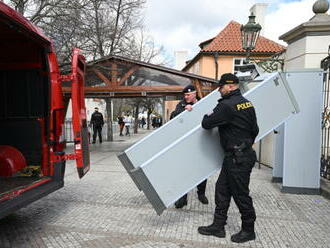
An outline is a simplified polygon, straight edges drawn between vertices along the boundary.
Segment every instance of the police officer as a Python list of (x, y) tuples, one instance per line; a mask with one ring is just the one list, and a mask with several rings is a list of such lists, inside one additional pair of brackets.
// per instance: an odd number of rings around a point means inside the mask
[(98, 108), (96, 106), (92, 115), (91, 119), (90, 124), (93, 128), (93, 144), (97, 143), (96, 142), (96, 137), (98, 133), (98, 135), (100, 144), (101, 142), (102, 144), (102, 128), (104, 124), (103, 116), (102, 113), (98, 112)]
[(215, 187), (215, 206), (214, 219), (212, 224), (208, 226), (202, 226), (198, 228), (198, 232), (203, 235), (211, 235), (222, 238), (226, 235), (224, 226), (226, 226), (227, 214), (232, 196), (240, 212), (241, 216), (242, 224), (240, 232), (231, 236), (232, 242), (240, 243), (255, 239), (254, 224), (256, 216), (252, 200), (249, 194), (250, 173), (256, 161), (256, 156), (255, 151), (251, 148), (259, 131), (256, 118), (255, 110), (252, 103), (243, 97), (238, 87), (239, 80), (236, 76), (230, 73), (223, 74), (219, 82), (219, 90), (222, 97), (218, 102), (212, 113), (205, 115), (202, 121), (202, 127), (205, 129), (210, 129), (218, 127), (220, 138), (220, 143), (224, 150), (225, 155), (221, 171)]
[[(192, 105), (196, 103), (198, 100), (196, 94), (196, 90), (194, 86), (192, 85), (188, 85), (183, 89), (184, 99), (178, 103), (174, 111), (171, 113), (170, 118), (171, 119), (178, 115), (184, 111), (186, 110), (191, 111), (192, 109)], [(207, 180), (205, 180), (197, 186), (197, 192), (199, 201), (204, 204), (208, 204), (208, 200), (206, 196), (205, 195)], [(181, 208), (187, 205), (187, 194), (186, 194), (180, 198), (175, 204), (176, 209), (177, 208)]]

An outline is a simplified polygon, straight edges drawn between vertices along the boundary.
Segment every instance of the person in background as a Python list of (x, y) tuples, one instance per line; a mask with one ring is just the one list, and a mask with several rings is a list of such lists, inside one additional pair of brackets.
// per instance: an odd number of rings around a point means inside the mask
[(133, 118), (131, 117), (129, 113), (128, 112), (124, 119), (124, 124), (125, 122), (124, 126), (125, 124), (126, 131), (125, 135), (128, 136), (130, 136), (130, 127), (133, 122)]
[(100, 144), (101, 142), (102, 144), (102, 128), (104, 124), (104, 121), (102, 113), (100, 113), (98, 107), (95, 107), (94, 111), (91, 117), (90, 125), (92, 126), (93, 130), (93, 142), (91, 143), (95, 144), (96, 142), (96, 137), (98, 133), (98, 135)]
[(155, 128), (156, 128), (156, 117), (153, 117), (152, 120), (152, 127)]
[[(184, 99), (178, 103), (174, 111), (171, 113), (170, 118), (171, 119), (178, 115), (186, 110), (188, 111), (192, 111), (193, 107), (192, 107), (198, 100), (196, 94), (196, 90), (194, 86), (192, 85), (188, 85), (182, 91)], [(197, 187), (197, 193), (199, 201), (203, 204), (208, 204), (208, 200), (205, 194), (207, 182), (207, 180), (202, 181)], [(181, 208), (187, 205), (187, 194), (183, 195), (179, 200), (175, 202), (175, 207), (177, 208)]]
[(146, 121), (144, 117), (142, 117), (141, 122), (142, 128), (144, 128), (144, 126), (146, 123)]
[(122, 116), (118, 116), (117, 119), (118, 119), (118, 123), (120, 132), (120, 136), (123, 136), (123, 130), (125, 125), (124, 118)]

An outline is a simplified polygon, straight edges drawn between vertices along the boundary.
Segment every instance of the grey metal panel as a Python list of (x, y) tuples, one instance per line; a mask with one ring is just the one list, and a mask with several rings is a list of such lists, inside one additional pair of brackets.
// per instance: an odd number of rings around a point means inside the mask
[(199, 125), (205, 113), (212, 111), (217, 102), (220, 97), (219, 92), (214, 91), (206, 97), (202, 99), (194, 106), (194, 110), (190, 112), (185, 111), (161, 127), (126, 150), (125, 149), (125, 153), (130, 160), (133, 166), (136, 168), (143, 164), (147, 160), (149, 159), (172, 143), (176, 141), (180, 137), (186, 134), (188, 130), (192, 129)]
[[(304, 71), (306, 72), (294, 73), (289, 72), (287, 75), (288, 82), (293, 91), (301, 109), (300, 115), (295, 115), (285, 123), (284, 147), (283, 178), (283, 188), (301, 188), (300, 193), (304, 189), (316, 189), (320, 188), (320, 176), (321, 132), (322, 98), (323, 73), (319, 71)], [(306, 190), (306, 194), (310, 192)]]
[(133, 182), (136, 184), (137, 188), (141, 191), (142, 189), (139, 184), (139, 180), (134, 176), (132, 175), (131, 171), (135, 169), (135, 168), (130, 160), (127, 156), (126, 153), (121, 153), (118, 157), (121, 162), (131, 178), (132, 178)]
[(263, 83), (261, 83), (243, 95), (252, 102), (256, 110), (258, 124), (259, 126), (259, 133), (256, 142), (260, 140), (270, 132), (279, 126), (284, 122), (294, 113), (298, 113), (299, 111), (298, 105), (283, 74), (276, 73), (271, 75), (273, 76), (267, 78)]
[[(136, 178), (134, 180), (148, 182), (148, 186), (139, 184), (149, 200), (156, 201), (152, 203), (158, 214), (175, 202), (180, 197), (221, 168), (223, 157), (223, 152), (219, 142), (219, 137), (217, 129), (209, 130), (204, 130), (200, 124), (204, 114), (208, 112), (214, 108), (220, 95), (216, 90), (196, 104), (191, 112), (186, 111), (124, 152), (136, 170), (131, 170), (131, 176)], [(278, 73), (269, 75), (265, 81), (246, 93), (245, 96), (255, 105), (260, 131), (257, 141), (278, 126), (297, 110), (297, 106), (285, 81)], [(150, 193), (150, 184), (154, 192)], [(155, 191), (158, 197), (154, 195)]]
[(137, 168), (132, 171), (134, 175), (135, 181), (138, 181), (146, 196), (149, 201), (152, 205), (153, 207), (159, 215), (166, 209), (166, 207), (161, 198), (160, 198), (158, 193), (153, 186), (149, 179), (146, 175), (141, 168)]
[(278, 182), (280, 179), (282, 183), (283, 173), (283, 166), (284, 146), (284, 142), (285, 128), (285, 124), (282, 124), (281, 126), (277, 128), (277, 134), (273, 137), (276, 137), (274, 139), (275, 145), (273, 153), (274, 153), (274, 161), (272, 174), (273, 178), (273, 182)]
[[(220, 169), (223, 158), (223, 151), (219, 144), (219, 139), (217, 130), (208, 131), (198, 127), (189, 132), (188, 134), (180, 138), (156, 156), (142, 165), (140, 168), (153, 186), (166, 208), (172, 204), (180, 197), (189, 191), (197, 185)], [(132, 171), (132, 175), (135, 176), (135, 171)], [(160, 210), (154, 209), (158, 212)]]

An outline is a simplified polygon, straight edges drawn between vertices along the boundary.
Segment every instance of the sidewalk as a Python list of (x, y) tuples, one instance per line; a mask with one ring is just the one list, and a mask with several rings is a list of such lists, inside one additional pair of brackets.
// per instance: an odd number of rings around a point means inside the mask
[(150, 132), (146, 130), (140, 130), (139, 134), (134, 134), (129, 137), (114, 135), (114, 142), (107, 142), (91, 145), (91, 170), (83, 179), (79, 180), (73, 162), (68, 162), (67, 167), (64, 188), (34, 203), (10, 216), (0, 221), (0, 247), (72, 247), (137, 248), (210, 248), (221, 247), (226, 248), (237, 247), (292, 248), (296, 247), (312, 248), (317, 247), (321, 248), (330, 247), (330, 201), (318, 195), (300, 195), (284, 194), (280, 192), (280, 184), (271, 184), (271, 169), (264, 167), (253, 169), (251, 180), (251, 194), (253, 198), (257, 215), (256, 229), (257, 237), (255, 241), (238, 245), (230, 242), (230, 235), (240, 230), (240, 216), (233, 201), (229, 213), (228, 224), (226, 228), (227, 237), (223, 239), (198, 235), (197, 226), (211, 224), (214, 207), (214, 187), (217, 175), (212, 176), (208, 181), (206, 193), (210, 201), (210, 205), (203, 205), (198, 201), (196, 189), (188, 194), (188, 206), (180, 210), (173, 208), (164, 211), (161, 217), (157, 215), (143, 193), (138, 190), (117, 158), (119, 153)]

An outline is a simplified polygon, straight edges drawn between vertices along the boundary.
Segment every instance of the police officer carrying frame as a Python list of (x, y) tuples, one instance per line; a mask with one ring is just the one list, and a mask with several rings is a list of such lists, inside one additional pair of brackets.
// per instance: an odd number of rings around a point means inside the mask
[(255, 239), (254, 224), (256, 216), (252, 200), (249, 194), (250, 173), (256, 161), (256, 152), (251, 148), (259, 131), (256, 118), (255, 110), (251, 102), (243, 97), (238, 87), (239, 79), (231, 73), (227, 73), (222, 75), (219, 81), (219, 90), (222, 96), (212, 113), (205, 115), (202, 121), (202, 127), (205, 129), (210, 129), (218, 127), (221, 145), (225, 151), (225, 155), (221, 171), (215, 187), (215, 206), (214, 219), (212, 224), (208, 226), (202, 226), (198, 228), (198, 232), (203, 235), (212, 235), (221, 238), (225, 237), (225, 227), (227, 218), (227, 214), (232, 196), (240, 212), (242, 222), (241, 231), (231, 236), (231, 242), (240, 243)]
[[(192, 109), (192, 105), (198, 101), (198, 100), (196, 96), (196, 90), (194, 86), (192, 85), (188, 85), (183, 89), (184, 99), (178, 103), (174, 111), (171, 113), (170, 118), (171, 119), (178, 115), (184, 111), (186, 110), (191, 111)], [(197, 192), (199, 201), (204, 204), (208, 204), (208, 200), (206, 196), (205, 195), (207, 180), (202, 181), (197, 187)], [(177, 208), (181, 208), (187, 205), (187, 194), (183, 195), (178, 201), (175, 202), (175, 207)]]
[(102, 144), (102, 128), (104, 124), (103, 116), (102, 113), (98, 112), (98, 108), (96, 106), (94, 110), (94, 112), (91, 117), (90, 125), (93, 127), (93, 143), (94, 145), (96, 141), (96, 137), (98, 133), (98, 135), (100, 144), (101, 142)]

